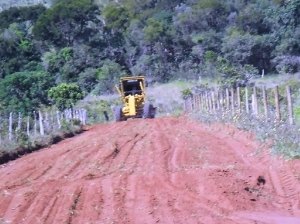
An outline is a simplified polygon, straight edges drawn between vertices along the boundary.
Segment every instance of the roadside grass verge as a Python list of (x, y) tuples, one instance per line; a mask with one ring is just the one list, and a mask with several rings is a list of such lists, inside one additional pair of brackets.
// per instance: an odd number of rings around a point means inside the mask
[(16, 159), (22, 156), (49, 146), (57, 143), (63, 140), (74, 136), (83, 132), (84, 130), (83, 126), (79, 124), (71, 124), (65, 123), (59, 131), (56, 131), (43, 136), (39, 135), (30, 137), (22, 133), (17, 133), (14, 141), (4, 140), (1, 142), (0, 151), (0, 165)]
[[(152, 103), (157, 108), (156, 113), (156, 117), (164, 116), (169, 115), (179, 115), (183, 113), (183, 108), (184, 100), (182, 97), (182, 91), (185, 89), (190, 88), (195, 84), (190, 82), (184, 81), (174, 81), (168, 83), (162, 84), (160, 83), (154, 84), (146, 88), (146, 100)], [(122, 105), (120, 97), (117, 93), (113, 94), (103, 95), (99, 96), (91, 95), (88, 96), (77, 104), (77, 107), (87, 109), (88, 113), (88, 119), (89, 123), (102, 123), (106, 122), (104, 112), (106, 112), (109, 118), (109, 121), (114, 121), (114, 117), (113, 112), (114, 107), (118, 105)]]
[(261, 142), (268, 142), (272, 141), (272, 145), (271, 152), (278, 155), (282, 156), (286, 159), (300, 159), (300, 127), (297, 125), (290, 125), (283, 121), (276, 122), (274, 117), (269, 118), (268, 120), (244, 113), (236, 114), (233, 115), (231, 112), (226, 111), (224, 112), (218, 112), (214, 114), (211, 114), (203, 112), (195, 112), (191, 113), (191, 117), (202, 122), (211, 124), (216, 123), (232, 124), (241, 130), (249, 131), (255, 134), (256, 138)]

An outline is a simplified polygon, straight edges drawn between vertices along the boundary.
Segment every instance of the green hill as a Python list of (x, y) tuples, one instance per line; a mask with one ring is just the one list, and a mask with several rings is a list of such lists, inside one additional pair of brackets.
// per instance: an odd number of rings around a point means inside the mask
[[(213, 80), (225, 85), (243, 85), (263, 71), (267, 74), (282, 73), (294, 73), (300, 71), (300, 0), (250, 0), (246, 1), (220, 0), (147, 0), (143, 1), (133, 0), (107, 1), (77, 0), (57, 0), (50, 8), (40, 5), (16, 8), (12, 7), (0, 13), (0, 84), (16, 89), (14, 80), (18, 78), (20, 83), (27, 83), (25, 95), (13, 90), (9, 95), (0, 88), (0, 110), (23, 110), (51, 104), (51, 101), (45, 99), (49, 89), (62, 83), (76, 83), (85, 94), (99, 94), (111, 92), (114, 84), (119, 77), (125, 74), (145, 74), (150, 82), (165, 82), (178, 79), (186, 79), (191, 80), (203, 77)], [(38, 82), (27, 80), (36, 80), (37, 74), (42, 74), (44, 78), (42, 83), (41, 94), (36, 94)]]

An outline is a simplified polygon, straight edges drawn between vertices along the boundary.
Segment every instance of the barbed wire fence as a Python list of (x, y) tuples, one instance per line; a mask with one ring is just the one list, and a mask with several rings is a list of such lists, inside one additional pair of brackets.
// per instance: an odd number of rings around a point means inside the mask
[(276, 87), (267, 89), (266, 87), (244, 87), (230, 88), (208, 89), (199, 90), (199, 91), (186, 98), (184, 104), (184, 108), (185, 112), (193, 112), (191, 111), (205, 112), (211, 114), (215, 114), (219, 113), (229, 115), (238, 115), (244, 113), (252, 117), (264, 119), (269, 121), (282, 122), (286, 122), (291, 125), (295, 124), (294, 108), (292, 94), (290, 85), (285, 87), (285, 92), (279, 91), (279, 87), (277, 85)]
[(299, 94), (299, 89), (292, 88), (289, 86), (277, 86), (273, 88), (258, 87), (217, 88), (213, 89), (201, 89), (186, 98), (184, 104), (184, 110), (193, 117), (203, 122), (214, 123), (212, 122), (230, 123), (243, 130), (247, 130), (255, 133), (256, 138), (261, 141), (270, 140), (274, 143), (272, 147), (272, 151), (290, 158), (300, 158), (300, 134), (299, 121), (294, 113), (297, 108), (295, 103), (297, 94)]
[(72, 122), (76, 122), (85, 125), (87, 124), (88, 114), (86, 109), (78, 108), (80, 109), (68, 109), (64, 111), (59, 111), (55, 110), (49, 111), (35, 111), (25, 116), (19, 112), (11, 112), (7, 115), (0, 115), (0, 143), (7, 141), (15, 141), (18, 136), (23, 135), (27, 136), (29, 138), (40, 136), (48, 135), (54, 132), (62, 129), (64, 124), (72, 124)]

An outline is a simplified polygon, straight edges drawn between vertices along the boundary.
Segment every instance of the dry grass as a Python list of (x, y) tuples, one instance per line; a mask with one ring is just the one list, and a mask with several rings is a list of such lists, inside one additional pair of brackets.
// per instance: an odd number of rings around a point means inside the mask
[(203, 122), (212, 123), (227, 123), (234, 124), (238, 128), (242, 130), (246, 130), (255, 133), (257, 139), (262, 142), (270, 142), (271, 139), (273, 143), (272, 151), (273, 153), (285, 156), (285, 158), (290, 159), (296, 159), (300, 158), (300, 127), (297, 125), (290, 125), (286, 122), (282, 121), (278, 122), (274, 122), (276, 117), (272, 117), (266, 121), (266, 119), (257, 117), (244, 113), (233, 115), (230, 111), (224, 112), (218, 112), (214, 114), (208, 113), (203, 112), (199, 113), (196, 112), (192, 114), (192, 117)]
[[(149, 101), (157, 108), (157, 116), (173, 115), (177, 115), (183, 112), (183, 103), (184, 103), (181, 92), (185, 89), (193, 87), (192, 83), (185, 82), (181, 81), (178, 81), (165, 84), (156, 84), (152, 86), (147, 87), (146, 92), (146, 96)], [(111, 121), (113, 117), (112, 109), (117, 105), (121, 105), (120, 98), (118, 94), (111, 94), (107, 95), (103, 95), (99, 96), (91, 95), (88, 96), (76, 106), (81, 107), (88, 109), (89, 119), (89, 123), (100, 123), (105, 122), (103, 112), (107, 111)]]
[(77, 134), (81, 133), (83, 131), (83, 127), (80, 125), (69, 125), (64, 127), (60, 130), (47, 135), (42, 136), (38, 135), (29, 138), (23, 134), (22, 137), (17, 136), (13, 141), (5, 140), (1, 141), (0, 152), (0, 164), (2, 164), (20, 157), (21, 156), (40, 149), (51, 145), (56, 143), (66, 138), (72, 137)]

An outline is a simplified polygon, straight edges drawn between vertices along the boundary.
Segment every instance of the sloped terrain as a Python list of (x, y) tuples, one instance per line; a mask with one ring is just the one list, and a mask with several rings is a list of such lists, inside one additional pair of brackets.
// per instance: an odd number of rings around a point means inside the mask
[(300, 223), (299, 195), (300, 185), (299, 162), (284, 161), (268, 155), (268, 149), (254, 142), (251, 135), (226, 126), (206, 126), (184, 118), (160, 118), (152, 120), (135, 119), (124, 122), (95, 126), (81, 135), (63, 141), (51, 147), (25, 156), (0, 167), (0, 223), (81, 223), (99, 224), (120, 223), (185, 223), (242, 224), (259, 223), (292, 224)]

